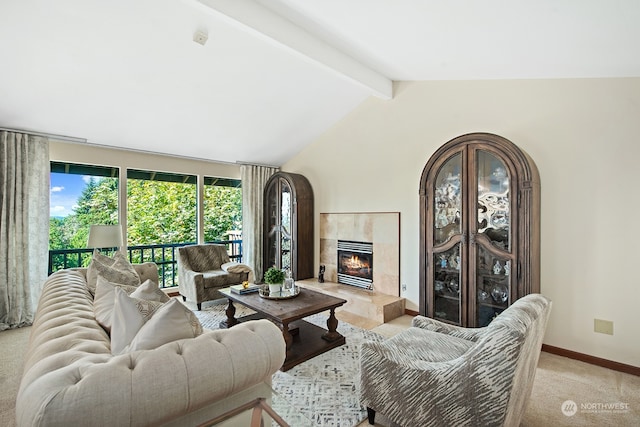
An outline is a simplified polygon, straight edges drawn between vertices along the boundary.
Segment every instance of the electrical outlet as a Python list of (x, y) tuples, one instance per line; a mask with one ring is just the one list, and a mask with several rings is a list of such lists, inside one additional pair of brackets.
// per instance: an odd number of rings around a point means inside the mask
[(403, 283), (402, 286), (402, 290), (404, 293), (407, 289), (407, 287), (406, 283)]
[(611, 321), (604, 320), (598, 319), (594, 319), (594, 332), (606, 334), (611, 335), (613, 335), (613, 322)]

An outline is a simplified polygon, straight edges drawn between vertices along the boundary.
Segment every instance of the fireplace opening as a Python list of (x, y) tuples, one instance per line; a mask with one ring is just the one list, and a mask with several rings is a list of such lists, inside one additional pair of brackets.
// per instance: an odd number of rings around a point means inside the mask
[(350, 285), (370, 290), (373, 288), (373, 244), (369, 242), (358, 242), (354, 241), (338, 240), (337, 245), (337, 269), (338, 283)]

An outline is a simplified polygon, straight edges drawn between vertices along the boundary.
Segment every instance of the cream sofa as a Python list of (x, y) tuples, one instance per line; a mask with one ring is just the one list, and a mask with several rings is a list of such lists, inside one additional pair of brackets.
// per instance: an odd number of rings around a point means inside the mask
[[(259, 397), (269, 398), (271, 376), (282, 366), (285, 356), (285, 344), (281, 331), (269, 321), (261, 320), (240, 324), (228, 330), (207, 331), (198, 337), (171, 342), (151, 350), (144, 350), (113, 356), (110, 350), (110, 337), (94, 318), (93, 297), (87, 288), (86, 269), (60, 271), (51, 275), (44, 285), (24, 361), (24, 369), (16, 403), (16, 426), (101, 426), (196, 425)], [(157, 267), (152, 262), (134, 266), (142, 281), (151, 278), (157, 283)]]

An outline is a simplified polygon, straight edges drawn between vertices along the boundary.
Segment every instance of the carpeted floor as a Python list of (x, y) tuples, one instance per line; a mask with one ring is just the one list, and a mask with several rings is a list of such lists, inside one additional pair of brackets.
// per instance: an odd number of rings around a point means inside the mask
[[(640, 377), (618, 372), (551, 354), (542, 352), (529, 405), (520, 427), (573, 426), (602, 426), (631, 427), (640, 425)], [(406, 327), (406, 322), (386, 324), (369, 331), (361, 329), (342, 321), (338, 330), (346, 336), (348, 343), (286, 371), (274, 374), (273, 383), (276, 394), (273, 404), (277, 411), (293, 420), (292, 427), (338, 426), (343, 427), (367, 427), (366, 414), (358, 406), (356, 389), (358, 370), (353, 364), (359, 343), (366, 339), (380, 339), (394, 334)], [(30, 327), (0, 332), (0, 426), (15, 426), (14, 405), (21, 374), (22, 355), (26, 349)], [(224, 304), (210, 304), (203, 306), (204, 310), (198, 315), (205, 326), (211, 329), (217, 328), (219, 319), (224, 318)], [(569, 416), (562, 413), (562, 406), (565, 401), (575, 401), (575, 414)], [(376, 417), (376, 426), (389, 427), (389, 422), (379, 413)], [(321, 315), (315, 315), (308, 320), (323, 326), (326, 318)], [(249, 310), (238, 307), (237, 315), (248, 314)], [(611, 404), (617, 404), (618, 409), (609, 409)]]
[[(338, 326), (338, 330), (346, 339), (346, 344), (315, 357), (285, 372), (279, 371), (273, 376), (273, 387), (275, 394), (272, 403), (273, 409), (294, 427), (315, 426), (353, 427), (366, 418), (366, 409), (361, 406), (358, 399), (359, 365), (359, 345), (364, 340), (383, 340), (384, 336), (354, 326), (342, 321)], [(225, 301), (205, 303), (200, 311), (195, 312), (203, 326), (213, 330), (226, 316), (224, 310), (226, 306)], [(304, 319), (309, 322), (326, 329), (327, 314), (320, 313)], [(253, 313), (253, 311), (237, 304), (236, 318)]]

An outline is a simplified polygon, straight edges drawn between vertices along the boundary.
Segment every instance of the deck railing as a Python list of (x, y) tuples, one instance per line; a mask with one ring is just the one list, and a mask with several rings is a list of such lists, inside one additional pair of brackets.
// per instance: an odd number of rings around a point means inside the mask
[[(158, 266), (159, 278), (159, 287), (164, 288), (177, 286), (177, 263), (176, 248), (194, 243), (193, 242), (182, 243), (127, 246), (128, 257), (131, 263), (155, 262)], [(90, 262), (93, 249), (89, 248), (80, 248), (76, 249), (61, 249), (49, 251), (48, 274), (61, 269), (80, 267), (86, 267)], [(206, 242), (226, 245), (231, 261), (242, 262), (242, 239)], [(112, 253), (113, 249), (100, 251), (108, 255)]]

